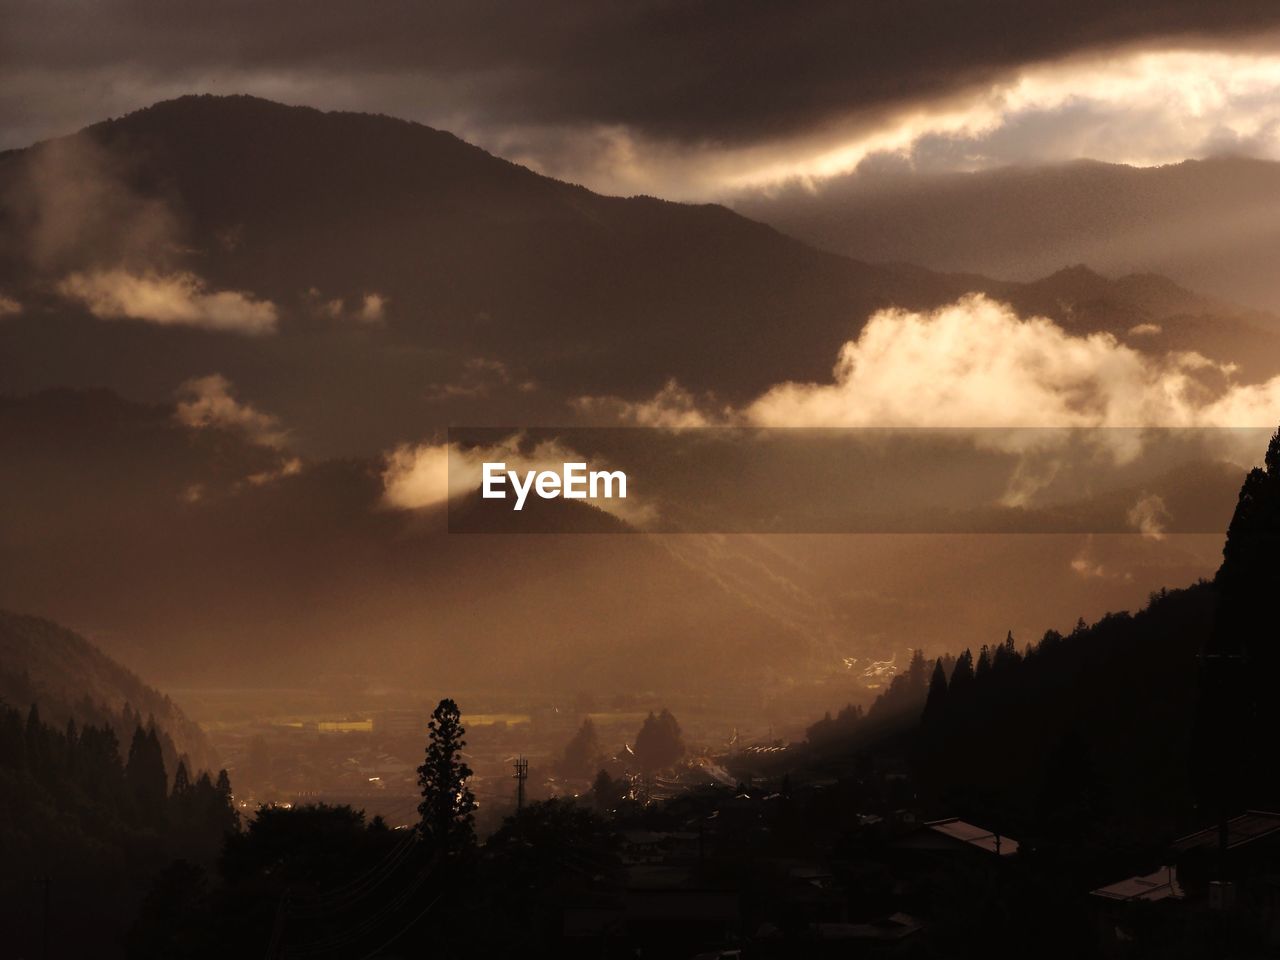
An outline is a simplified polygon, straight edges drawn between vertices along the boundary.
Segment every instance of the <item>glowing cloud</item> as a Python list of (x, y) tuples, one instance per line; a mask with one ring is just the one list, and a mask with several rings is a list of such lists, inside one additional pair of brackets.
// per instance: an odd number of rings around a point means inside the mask
[(236, 291), (209, 292), (201, 279), (190, 273), (156, 274), (137, 274), (120, 269), (70, 273), (59, 285), (59, 292), (64, 296), (82, 303), (99, 319), (132, 319), (167, 326), (184, 326), (249, 335), (260, 335), (275, 332), (277, 323), (277, 310), (271, 302), (254, 299), (250, 294)]
[(370, 324), (379, 324), (385, 320), (385, 309), (389, 298), (377, 293), (369, 293), (364, 296), (358, 316), (361, 321)]
[(744, 410), (745, 419), (760, 426), (1079, 427), (1270, 427), (1280, 419), (1280, 376), (1258, 385), (1236, 385), (1233, 368), (1187, 351), (1152, 357), (1125, 345), (1109, 334), (1072, 335), (1044, 317), (1020, 318), (1009, 307), (979, 295), (972, 295), (929, 314), (887, 309), (872, 316), (857, 339), (842, 347), (829, 384), (787, 383), (773, 387)]
[(1169, 512), (1162, 497), (1152, 494), (1148, 494), (1141, 497), (1127, 513), (1127, 522), (1146, 538), (1158, 541), (1165, 539), (1165, 527), (1169, 520)]
[(616, 194), (653, 193), (672, 199), (707, 200), (798, 182), (811, 185), (853, 171), (867, 159), (889, 156), (932, 169), (966, 170), (1083, 158), (1147, 167), (1226, 152), (1280, 158), (1280, 109), (1273, 92), (1280, 87), (1280, 55), (1269, 51), (1129, 48), (1027, 64), (980, 83), (896, 108), (862, 109), (807, 133), (740, 146), (693, 146), (662, 141), (617, 124), (511, 127), (496, 133), (482, 128), (462, 130), (500, 154), (550, 174)]
[[(276, 417), (258, 410), (250, 404), (240, 401), (235, 397), (230, 381), (217, 373), (187, 381), (179, 388), (175, 417), (179, 423), (192, 429), (218, 428), (231, 430), (242, 433), (258, 444), (273, 447), (282, 447), (286, 436)], [(301, 463), (286, 472), (297, 472)]]
[(679, 385), (674, 379), (670, 379), (654, 397), (646, 401), (632, 402), (613, 397), (586, 396), (573, 399), (570, 404), (581, 414), (590, 417), (601, 417), (637, 426), (675, 429), (705, 427), (726, 419), (731, 415), (727, 409), (716, 415), (703, 410), (698, 400), (692, 393)]
[[(871, 316), (858, 338), (842, 346), (830, 382), (779, 383), (739, 410), (716, 410), (699, 405), (693, 395), (672, 381), (648, 401), (633, 402), (614, 397), (585, 397), (573, 402), (578, 411), (605, 413), (620, 422), (666, 428), (726, 425), (783, 428), (931, 428), (973, 430), (972, 442), (982, 448), (1018, 456), (1001, 502), (1007, 506), (1029, 506), (1035, 494), (1051, 484), (1062, 465), (1056, 456), (1069, 442), (1068, 430), (1096, 430), (1086, 440), (1120, 464), (1132, 462), (1144, 449), (1142, 430), (1106, 428), (1273, 428), (1280, 419), (1280, 375), (1258, 385), (1235, 382), (1235, 368), (1187, 351), (1154, 356), (1130, 348), (1109, 334), (1074, 335), (1043, 317), (1021, 318), (1008, 306), (974, 294), (928, 314), (888, 308)], [(1257, 438), (1246, 431), (1225, 430), (1204, 438), (1216, 454), (1247, 465), (1257, 456)], [(1148, 500), (1129, 515), (1130, 524), (1149, 537), (1161, 532), (1162, 505)]]

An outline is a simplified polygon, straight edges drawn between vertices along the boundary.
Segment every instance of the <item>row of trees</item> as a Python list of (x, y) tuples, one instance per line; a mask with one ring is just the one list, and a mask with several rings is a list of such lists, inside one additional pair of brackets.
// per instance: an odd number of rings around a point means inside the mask
[[(651, 773), (674, 766), (686, 755), (686, 749), (680, 724), (668, 708), (663, 708), (658, 714), (650, 711), (637, 732), (632, 749), (636, 766), (641, 772)], [(588, 715), (566, 746), (560, 764), (560, 772), (567, 777), (582, 779), (590, 778), (599, 771), (607, 756), (600, 743), (596, 726)]]
[(125, 755), (110, 724), (78, 726), (73, 718), (60, 727), (44, 722), (37, 704), (25, 714), (0, 702), (0, 810), (0, 901), (16, 910), (6, 946), (19, 954), (37, 954), (46, 910), (77, 916), (82, 922), (74, 928), (58, 928), (52, 932), (61, 953), (84, 952), (122, 932), (155, 873), (174, 858), (212, 862), (220, 852), (225, 836), (239, 827), (225, 770), (215, 779), (205, 771), (194, 777), (180, 760), (172, 782), (165, 769), (163, 738), (153, 723), (136, 727)]
[(482, 844), (475, 834), (476, 800), (468, 782), (473, 773), (465, 760), (466, 734), (457, 702), (444, 698), (433, 712), (418, 780), (422, 796), (416, 830), (396, 830), (347, 806), (262, 807), (246, 828), (227, 842), (216, 877), (182, 863), (171, 864), (154, 886), (132, 935), (135, 956), (160, 959), (211, 960), (216, 957), (251, 955), (339, 957), (385, 955), (480, 956), (553, 955), (563, 936), (562, 914), (565, 903), (611, 901), (621, 891), (617, 833), (587, 807), (561, 800), (530, 803), (511, 816)]
[[(453, 853), (475, 843), (474, 823), (475, 798), (467, 783), (473, 772), (463, 758), (465, 731), (458, 706), (452, 699), (443, 699), (437, 706), (428, 725), (428, 742), (423, 763), (418, 769), (418, 781), (423, 799), (419, 806), (419, 835), (431, 849), (443, 853)], [(638, 768), (644, 772), (652, 772), (672, 767), (684, 757), (686, 750), (678, 720), (664, 707), (659, 713), (650, 712), (637, 732), (633, 750)], [(600, 766), (604, 758), (594, 722), (588, 716), (565, 748), (561, 769), (568, 776), (587, 778), (596, 773), (594, 790), (600, 802), (620, 796), (621, 786)]]
[(1084, 833), (1115, 829), (1119, 820), (1134, 841), (1160, 843), (1198, 823), (1191, 813), (1197, 803), (1210, 810), (1221, 790), (1201, 759), (1216, 754), (1193, 741), (1199, 700), (1197, 658), (1212, 630), (1220, 594), (1215, 583), (1201, 583), (1187, 589), (1154, 593), (1142, 612), (1110, 614), (1092, 625), (1079, 621), (1069, 635), (1050, 630), (1037, 643), (1020, 648), (1010, 633), (1001, 643), (929, 661), (919, 651), (865, 713), (853, 705), (810, 726), (807, 739), (819, 756), (907, 754), (923, 808), (939, 815), (959, 815), (1024, 838), (1056, 838), (1082, 857)]
[[(1011, 632), (1007, 634), (1005, 641), (993, 648), (983, 645), (976, 660), (968, 647), (952, 661), (948, 672), (946, 658), (940, 657), (935, 662), (923, 708), (923, 722), (927, 725), (941, 722), (946, 714), (948, 703), (956, 704), (992, 679), (1009, 675), (1025, 660), (1033, 658), (1040, 652), (1050, 653), (1064, 639), (1057, 631), (1049, 630), (1038, 646), (1028, 645), (1024, 653), (1019, 652)], [(1077, 627), (1077, 632), (1086, 630), (1082, 620)]]
[(136, 726), (126, 756), (122, 758), (116, 734), (109, 725), (79, 727), (71, 718), (61, 730), (43, 722), (38, 705), (33, 703), (25, 718), (16, 710), (0, 702), (0, 766), (8, 770), (14, 780), (29, 780), (43, 789), (58, 808), (78, 808), (88, 801), (94, 806), (97, 820), (117, 820), (128, 827), (182, 834), (187, 828), (202, 830), (201, 820), (220, 844), (222, 834), (237, 827), (238, 819), (232, 803), (230, 782), (226, 770), (220, 771), (215, 782), (206, 771), (193, 780), (184, 758), (179, 758), (172, 785), (166, 771), (161, 736), (154, 722)]
[[(992, 679), (1010, 676), (1023, 661), (1054, 649), (1064, 640), (1060, 633), (1049, 630), (1038, 645), (1028, 645), (1020, 652), (1010, 631), (1002, 643), (991, 646), (982, 645), (976, 658), (967, 648), (957, 657), (946, 653), (929, 662), (920, 648), (914, 651), (906, 669), (898, 673), (865, 711), (859, 705), (849, 704), (834, 716), (829, 712), (807, 729), (807, 739), (812, 744), (822, 746), (870, 738), (901, 727), (914, 725), (923, 715), (929, 723), (941, 718), (948, 695), (954, 701), (966, 696), (970, 690), (986, 686)], [(1077, 634), (1087, 628), (1081, 620), (1076, 629)]]

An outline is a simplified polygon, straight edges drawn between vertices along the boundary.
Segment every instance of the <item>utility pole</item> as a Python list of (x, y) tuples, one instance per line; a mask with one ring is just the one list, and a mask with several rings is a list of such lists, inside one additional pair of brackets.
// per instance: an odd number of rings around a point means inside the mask
[(1246, 657), (1243, 653), (1222, 652), (1199, 654), (1201, 671), (1207, 678), (1208, 706), (1211, 711), (1212, 735), (1217, 751), (1216, 761), (1211, 768), (1218, 805), (1217, 883), (1229, 884), (1230, 868), (1228, 862), (1230, 835), (1229, 823), (1234, 804), (1242, 793), (1247, 794), (1248, 786), (1234, 781), (1238, 773), (1226, 754), (1232, 736), (1237, 734), (1233, 722), (1239, 719), (1238, 709), (1241, 702), (1247, 700), (1243, 679)]
[(523, 808), (525, 797), (525, 785), (528, 773), (528, 762), (526, 758), (522, 756), (517, 758), (514, 764), (515, 771), (514, 778), (517, 782), (517, 812)]
[(42, 960), (49, 960), (50, 952), (50, 916), (51, 900), (50, 889), (51, 883), (50, 876), (46, 873), (43, 878), (43, 909), (42, 932)]

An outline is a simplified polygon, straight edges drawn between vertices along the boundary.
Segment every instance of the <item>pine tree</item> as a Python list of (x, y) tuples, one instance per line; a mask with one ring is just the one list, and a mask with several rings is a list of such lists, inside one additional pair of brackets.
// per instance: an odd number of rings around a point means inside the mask
[(1009, 631), (1004, 642), (994, 650), (992, 666), (994, 670), (1002, 671), (1016, 665), (1021, 660), (1011, 631)]
[(48, 744), (44, 726), (41, 721), (38, 706), (33, 701), (28, 712), (25, 730), (25, 755), (27, 769), (39, 778), (48, 774)]
[(971, 688), (974, 680), (974, 674), (973, 655), (969, 649), (965, 649), (962, 654), (958, 657), (949, 682), (948, 691), (949, 696), (954, 703), (958, 698), (966, 695)]
[(1200, 702), (1196, 722), (1196, 788), (1203, 802), (1218, 810), (1233, 810), (1280, 794), (1280, 770), (1272, 761), (1274, 731), (1280, 727), (1280, 699), (1275, 696), (1275, 677), (1280, 674), (1280, 646), (1275, 639), (1275, 597), (1280, 594), (1280, 434), (1278, 430), (1268, 444), (1263, 467), (1251, 470), (1244, 480), (1223, 548), (1223, 561), (1213, 581), (1219, 598), (1212, 632), (1206, 643), (1200, 669)]
[(69, 776), (74, 776), (78, 767), (80, 736), (74, 717), (69, 717), (67, 723), (64, 734), (64, 753), (63, 762), (64, 772)]
[(941, 719), (948, 693), (948, 684), (942, 660), (938, 659), (935, 664), (922, 717), (923, 721), (926, 725), (933, 725)]
[(232, 786), (226, 769), (220, 769), (213, 790), (208, 813), (209, 828), (220, 838), (230, 833), (236, 833), (240, 828), (240, 816), (235, 807)]
[(178, 798), (185, 796), (190, 791), (191, 787), (190, 779), (187, 768), (185, 756), (179, 760), (175, 774), (171, 797)]
[(650, 772), (673, 766), (684, 756), (685, 750), (681, 729), (676, 719), (666, 707), (657, 716), (651, 711), (637, 734), (635, 744), (635, 755), (643, 771)]
[(428, 725), (429, 737), (424, 763), (418, 768), (419, 782), (423, 799), (418, 808), (420, 819), (419, 830), (423, 839), (438, 853), (451, 853), (466, 849), (475, 843), (474, 823), (475, 797), (466, 784), (473, 772), (460, 756), (465, 743), (459, 708), (453, 700), (447, 698), (440, 701)]
[(923, 696), (925, 689), (927, 669), (923, 650), (917, 648), (914, 652), (906, 672), (908, 689), (909, 693)]
[(165, 772), (162, 752), (155, 728), (153, 724), (146, 732), (141, 726), (136, 727), (125, 768), (125, 778), (133, 798), (136, 813), (142, 823), (158, 827), (163, 820), (168, 791), (168, 780)]
[(590, 775), (601, 755), (601, 751), (595, 726), (590, 717), (586, 717), (578, 730), (566, 746), (560, 768), (566, 776), (586, 778)]
[(989, 676), (991, 669), (991, 655), (989, 647), (984, 644), (981, 649), (975, 666), (974, 675), (976, 681), (980, 681)]

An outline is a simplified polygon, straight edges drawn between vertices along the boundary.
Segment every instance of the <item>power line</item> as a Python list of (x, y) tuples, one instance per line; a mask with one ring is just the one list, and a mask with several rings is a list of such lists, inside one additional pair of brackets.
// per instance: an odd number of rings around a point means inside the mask
[(355, 945), (390, 919), (423, 888), (433, 871), (434, 865), (433, 860), (421, 870), (413, 881), (380, 909), (353, 926), (331, 937), (287, 948), (282, 954), (287, 957), (304, 957), (320, 955)]
[[(302, 910), (289, 910), (289, 918), (306, 919), (321, 917), (343, 910), (366, 899), (394, 875), (401, 865), (406, 862), (417, 844), (416, 833), (407, 840), (401, 843), (376, 865), (359, 878), (331, 891), (308, 897)], [(290, 899), (299, 900), (299, 896), (295, 895)]]

